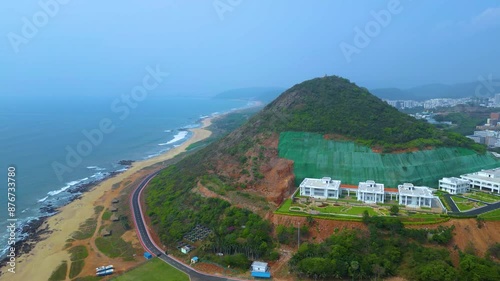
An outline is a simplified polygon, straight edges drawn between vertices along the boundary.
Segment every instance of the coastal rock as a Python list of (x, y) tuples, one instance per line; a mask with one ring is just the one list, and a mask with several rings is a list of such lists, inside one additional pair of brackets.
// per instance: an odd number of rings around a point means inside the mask
[(117, 163), (124, 166), (129, 166), (136, 161), (132, 160), (121, 160)]

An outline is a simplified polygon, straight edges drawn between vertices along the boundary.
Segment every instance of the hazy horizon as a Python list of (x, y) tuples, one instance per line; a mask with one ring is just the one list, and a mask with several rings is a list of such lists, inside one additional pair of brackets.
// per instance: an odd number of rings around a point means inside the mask
[(126, 3), (115, 1), (111, 3), (94, 3), (65, 0), (8, 2), (0, 12), (0, 32), (4, 37), (0, 44), (1, 61), (3, 68), (0, 83), (3, 95), (34, 95), (71, 96), (116, 95), (126, 92), (139, 83), (146, 73), (146, 67), (157, 68), (168, 74), (159, 86), (154, 89), (155, 94), (200, 96), (213, 95), (230, 89), (252, 87), (277, 87), (288, 88), (300, 82), (327, 74), (341, 76), (367, 88), (405, 88), (434, 83), (452, 84), (478, 81), (482, 77), (499, 77), (500, 54), (495, 51), (500, 40), (495, 36), (500, 30), (500, 3), (493, 1), (472, 2), (468, 1), (422, 1), (396, 0), (361, 2), (345, 1), (265, 1), (222, 0), (200, 1), (196, 5), (178, 0), (156, 0), (145, 3)]

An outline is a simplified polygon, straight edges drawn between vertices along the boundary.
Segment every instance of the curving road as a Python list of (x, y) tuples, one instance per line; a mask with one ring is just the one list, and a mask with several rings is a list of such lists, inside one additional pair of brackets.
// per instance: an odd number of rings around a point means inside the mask
[(162, 260), (172, 266), (189, 275), (191, 281), (240, 281), (243, 279), (233, 279), (205, 274), (197, 271), (190, 267), (178, 261), (174, 258), (169, 256), (157, 245), (155, 243), (151, 237), (145, 223), (144, 216), (140, 202), (142, 192), (147, 185), (160, 171), (150, 174), (142, 180), (138, 186), (134, 190), (130, 198), (130, 204), (138, 237), (144, 249), (149, 252), (157, 256)]
[(450, 194), (444, 194), (443, 196), (452, 210), (447, 214), (450, 214), (458, 216), (474, 216), (482, 214), (491, 211), (495, 210), (500, 208), (500, 202), (492, 203), (490, 203), (478, 200), (468, 198), (458, 195), (453, 195), (458, 197), (459, 197), (478, 202), (482, 202), (486, 205), (484, 206), (461, 212), (454, 202), (451, 197), (452, 195)]

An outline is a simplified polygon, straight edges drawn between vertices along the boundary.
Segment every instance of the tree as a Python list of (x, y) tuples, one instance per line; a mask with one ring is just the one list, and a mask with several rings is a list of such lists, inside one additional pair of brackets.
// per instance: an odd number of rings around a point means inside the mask
[(399, 211), (399, 206), (395, 205), (392, 205), (389, 210), (391, 215), (394, 216), (398, 215)]
[(359, 269), (359, 262), (357, 261), (351, 261), (350, 264), (349, 270), (349, 274), (352, 278), (353, 281), (354, 279), (356, 271)]

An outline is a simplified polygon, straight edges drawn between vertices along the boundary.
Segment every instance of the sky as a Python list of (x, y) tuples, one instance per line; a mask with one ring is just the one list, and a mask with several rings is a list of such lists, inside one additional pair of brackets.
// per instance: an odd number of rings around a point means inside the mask
[(237, 88), (266, 86), (287, 88), (306, 80), (327, 75), (338, 75), (349, 79), (366, 88), (397, 87), (405, 88), (430, 83), (478, 82), (479, 77), (500, 77), (500, 35), (500, 1), (430, 0), (417, 1), (405, 0), (359, 1), (321, 0), (196, 0), (97, 1), (69, 0), (26, 0), (21, 1), (2, 1), (0, 12), (0, 88), (0, 95), (29, 96), (33, 95), (72, 96), (114, 95), (129, 90), (140, 83), (151, 68), (167, 74), (155, 90), (165, 95), (213, 95), (226, 90)]

